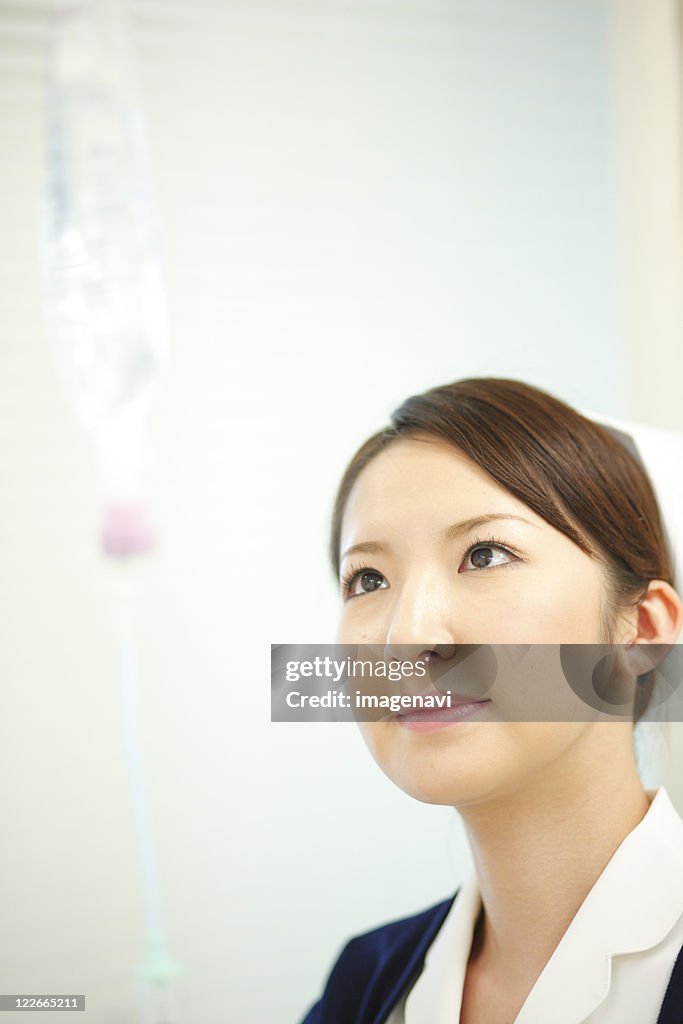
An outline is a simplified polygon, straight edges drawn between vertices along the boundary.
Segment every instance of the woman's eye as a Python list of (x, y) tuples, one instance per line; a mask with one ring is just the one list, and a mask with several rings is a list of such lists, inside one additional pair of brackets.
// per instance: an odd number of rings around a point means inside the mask
[(365, 593), (370, 593), (380, 589), (385, 589), (387, 582), (385, 578), (382, 574), (374, 570), (369, 569), (358, 572), (351, 578), (345, 586), (345, 596), (349, 597), (358, 596)]
[(466, 571), (492, 568), (501, 565), (509, 564), (515, 557), (502, 546), (495, 544), (480, 544), (470, 549), (467, 554), (463, 563)]

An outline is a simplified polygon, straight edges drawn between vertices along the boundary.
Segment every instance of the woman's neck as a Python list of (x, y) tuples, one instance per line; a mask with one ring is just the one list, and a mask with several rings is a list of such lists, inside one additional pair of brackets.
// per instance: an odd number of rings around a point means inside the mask
[(485, 970), (493, 972), (501, 983), (520, 984), (522, 978), (530, 979), (529, 989), (549, 959), (586, 896), (625, 837), (636, 827), (648, 810), (649, 802), (638, 776), (631, 746), (618, 741), (619, 724), (611, 723), (606, 728), (617, 730), (613, 736), (603, 733), (599, 763), (581, 756), (581, 752), (567, 764), (550, 768), (511, 795), (461, 809), (478, 876), (483, 908), (471, 954)]

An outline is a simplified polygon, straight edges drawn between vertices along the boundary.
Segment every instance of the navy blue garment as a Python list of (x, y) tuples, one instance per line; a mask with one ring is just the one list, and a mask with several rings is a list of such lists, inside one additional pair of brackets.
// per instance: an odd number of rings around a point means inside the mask
[[(397, 920), (351, 939), (343, 949), (332, 969), (321, 998), (309, 1011), (301, 1024), (383, 1024), (400, 999), (412, 986), (422, 970), (426, 953), (444, 921), (453, 902), (454, 897), (413, 916)], [(656, 1024), (683, 1024), (683, 947), (677, 957)], [(635, 1021), (623, 1024), (642, 1024)]]
[(426, 953), (452, 905), (454, 897), (416, 915), (398, 920), (351, 939), (341, 952), (329, 976), (321, 1000), (312, 1007), (302, 1024), (383, 1024), (403, 993), (410, 987), (422, 969)]

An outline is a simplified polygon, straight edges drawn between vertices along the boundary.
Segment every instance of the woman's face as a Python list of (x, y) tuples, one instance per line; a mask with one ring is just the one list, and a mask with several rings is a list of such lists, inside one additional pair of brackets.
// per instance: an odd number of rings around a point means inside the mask
[[(468, 458), (437, 439), (424, 437), (393, 442), (362, 471), (350, 494), (343, 520), (341, 540), (341, 575), (348, 580), (337, 637), (338, 643), (378, 645), (390, 654), (394, 645), (410, 645), (417, 653), (444, 645), (598, 644), (603, 640), (601, 623), (606, 597), (602, 566), (497, 483)], [(400, 720), (360, 723), (363, 736), (376, 761), (388, 776), (407, 793), (427, 802), (464, 806), (507, 795), (527, 783), (548, 782), (552, 772), (575, 771), (577, 753), (590, 747), (596, 724), (588, 722), (479, 721), (475, 718), (425, 730), (407, 728)], [(601, 728), (622, 730), (625, 724), (611, 723)]]

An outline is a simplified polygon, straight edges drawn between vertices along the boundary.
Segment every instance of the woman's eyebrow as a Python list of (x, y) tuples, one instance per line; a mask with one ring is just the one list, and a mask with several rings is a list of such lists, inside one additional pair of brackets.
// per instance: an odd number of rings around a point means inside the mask
[(488, 513), (463, 520), (455, 523), (445, 529), (444, 536), (447, 539), (454, 539), (461, 535), (479, 527), (489, 522), (496, 520), (516, 520), (537, 528), (538, 525), (521, 516), (509, 513)]
[(342, 554), (340, 560), (344, 559), (352, 553), (361, 552), (374, 554), (391, 550), (390, 545), (380, 542), (368, 541), (355, 544), (346, 549)]
[[(524, 517), (509, 513), (488, 513), (463, 520), (451, 525), (444, 530), (444, 538), (453, 539), (476, 528), (494, 520), (516, 520), (537, 528), (537, 525)], [(390, 545), (377, 541), (367, 541), (355, 544), (346, 549), (342, 554), (340, 560), (344, 559), (354, 553), (360, 552), (373, 554), (391, 551)]]

